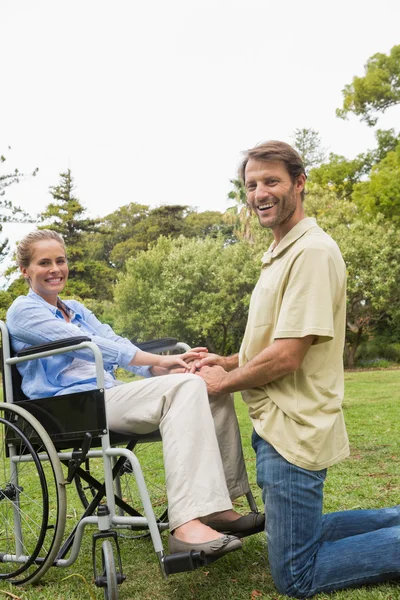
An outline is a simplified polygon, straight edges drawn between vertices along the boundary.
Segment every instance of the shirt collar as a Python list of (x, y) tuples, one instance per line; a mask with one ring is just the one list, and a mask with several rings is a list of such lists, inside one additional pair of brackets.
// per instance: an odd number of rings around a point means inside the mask
[(312, 217), (306, 217), (301, 220), (282, 238), (278, 244), (273, 241), (266, 253), (262, 257), (261, 261), (263, 265), (269, 264), (285, 250), (302, 236), (310, 229), (316, 225), (316, 219)]
[(45, 305), (54, 315), (58, 313), (61, 315), (60, 308), (64, 310), (68, 315), (72, 319), (75, 314), (73, 310), (69, 307), (57, 296), (57, 307), (49, 303), (43, 298), (35, 292), (34, 292), (31, 287), (28, 293), (28, 296)]

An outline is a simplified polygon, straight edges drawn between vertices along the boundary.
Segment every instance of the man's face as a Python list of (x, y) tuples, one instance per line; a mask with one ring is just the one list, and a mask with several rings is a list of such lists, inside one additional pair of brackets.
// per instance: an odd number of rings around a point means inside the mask
[(293, 184), (284, 163), (280, 161), (265, 161), (253, 159), (249, 159), (245, 171), (245, 184), (247, 195), (247, 201), (257, 216), (262, 227), (272, 228), (275, 239), (279, 242), (282, 237), (304, 216), (300, 193), (304, 187), (305, 178), (301, 174)]

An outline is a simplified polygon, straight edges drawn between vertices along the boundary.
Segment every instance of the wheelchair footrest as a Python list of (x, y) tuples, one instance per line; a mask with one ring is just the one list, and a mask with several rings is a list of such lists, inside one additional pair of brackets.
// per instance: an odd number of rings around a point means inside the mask
[(189, 552), (179, 552), (164, 556), (163, 563), (164, 570), (166, 575), (182, 572), (194, 570), (207, 564), (207, 557), (204, 552), (192, 550)]

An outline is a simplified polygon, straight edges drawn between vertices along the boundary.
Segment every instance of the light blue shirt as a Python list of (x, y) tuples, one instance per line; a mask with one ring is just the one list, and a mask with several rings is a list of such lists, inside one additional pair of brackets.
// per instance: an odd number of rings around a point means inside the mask
[[(8, 309), (6, 321), (10, 334), (12, 349), (16, 353), (27, 347), (77, 336), (88, 336), (99, 348), (103, 357), (105, 373), (105, 387), (109, 388), (119, 384), (112, 373), (117, 365), (144, 377), (151, 377), (150, 367), (139, 367), (129, 366), (138, 349), (128, 339), (118, 336), (109, 325), (103, 324), (82, 304), (74, 300), (64, 300), (63, 302), (71, 311), (71, 323), (66, 322), (59, 308), (48, 303), (31, 289), (27, 296), (19, 296)], [(81, 350), (21, 363), (18, 368), (23, 380), (22, 389), (25, 395), (30, 399), (70, 393), (97, 388), (93, 353), (87, 348)]]

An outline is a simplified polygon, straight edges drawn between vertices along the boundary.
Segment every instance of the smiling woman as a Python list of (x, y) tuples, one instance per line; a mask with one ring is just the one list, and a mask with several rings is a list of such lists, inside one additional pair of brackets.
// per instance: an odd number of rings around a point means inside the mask
[(57, 301), (58, 295), (64, 288), (69, 274), (67, 261), (66, 250), (63, 239), (57, 232), (49, 230), (40, 230), (31, 233), (22, 240), (18, 246), (17, 251), (17, 259), (22, 273), (24, 277), (29, 283), (30, 287), (50, 304), (57, 306)]

